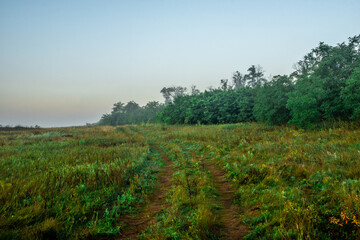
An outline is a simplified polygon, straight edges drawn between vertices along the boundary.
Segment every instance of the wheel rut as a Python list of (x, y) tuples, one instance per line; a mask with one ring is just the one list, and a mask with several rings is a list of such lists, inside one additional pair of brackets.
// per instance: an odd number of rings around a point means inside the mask
[[(213, 178), (214, 182), (214, 186), (219, 194), (218, 200), (220, 203), (221, 208), (219, 213), (219, 217), (222, 225), (221, 233), (223, 237), (221, 239), (232, 240), (236, 240), (243, 239), (250, 231), (247, 225), (244, 224), (239, 217), (236, 217), (244, 211), (238, 205), (234, 203), (235, 195), (235, 186), (230, 182), (226, 178), (226, 171), (222, 169), (214, 163), (201, 157), (200, 161), (203, 167), (209, 170)], [(199, 158), (195, 152), (191, 150), (186, 150), (195, 158)], [(186, 149), (183, 147), (184, 151)]]
[(119, 220), (126, 225), (126, 229), (122, 232), (119, 233), (119, 237), (116, 239), (138, 239), (138, 235), (144, 231), (145, 231), (147, 227), (155, 223), (156, 223), (156, 215), (160, 213), (166, 206), (166, 196), (167, 190), (171, 188), (171, 182), (172, 176), (174, 172), (172, 163), (166, 154), (158, 147), (154, 145), (151, 145), (152, 148), (159, 152), (161, 156), (165, 166), (160, 169), (157, 181), (157, 186), (155, 190), (152, 194), (148, 199), (147, 204), (143, 208), (139, 210), (139, 213), (135, 215), (130, 215), (124, 216)]
[(207, 161), (203, 161), (204, 167), (208, 169), (211, 173), (214, 180), (214, 185), (219, 194), (218, 200), (220, 203), (222, 208), (220, 210), (219, 216), (223, 226), (222, 230), (223, 238), (229, 240), (234, 240), (243, 239), (246, 234), (250, 233), (248, 227), (243, 223), (242, 223), (241, 219), (237, 217), (242, 211), (238, 205), (233, 203), (235, 196), (235, 189), (233, 185), (225, 178), (226, 172), (214, 164)]

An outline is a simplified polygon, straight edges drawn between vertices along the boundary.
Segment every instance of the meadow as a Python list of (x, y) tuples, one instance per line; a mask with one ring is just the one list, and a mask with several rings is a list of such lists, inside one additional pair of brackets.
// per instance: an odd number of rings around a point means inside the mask
[(339, 123), (336, 127), (313, 130), (305, 130), (290, 126), (270, 126), (254, 123), (215, 125), (196, 125), (192, 126), (149, 124), (108, 127), (101, 126), (87, 127), (0, 131), (0, 239), (310, 239), (357, 239), (360, 234), (360, 162), (360, 126)]

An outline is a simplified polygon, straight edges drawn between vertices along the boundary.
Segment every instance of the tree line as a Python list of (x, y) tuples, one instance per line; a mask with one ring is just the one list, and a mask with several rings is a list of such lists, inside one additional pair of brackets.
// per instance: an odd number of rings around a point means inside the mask
[(140, 105), (133, 101), (129, 101), (128, 103), (117, 102), (113, 106), (111, 113), (103, 115), (99, 121), (99, 125), (113, 125), (136, 124), (145, 122), (146, 123), (153, 123), (157, 121), (157, 116), (163, 109), (164, 105), (156, 101), (152, 101), (148, 102), (145, 106), (141, 107)]
[(133, 101), (125, 105), (121, 103), (114, 104), (112, 114), (104, 114), (99, 124), (113, 125), (146, 122), (154, 122), (158, 121), (169, 124), (208, 124), (231, 123), (255, 121), (264, 122), (270, 125), (292, 124), (305, 128), (311, 127), (320, 123), (336, 120), (347, 121), (355, 121), (360, 119), (360, 35), (349, 38), (347, 42), (331, 46), (321, 41), (318, 46), (296, 63), (294, 72), (289, 75), (277, 75), (269, 79), (265, 78), (263, 69), (259, 66), (251, 65), (245, 74), (235, 71), (230, 82), (228, 79), (221, 79), (219, 88), (200, 91), (193, 85), (189, 91), (184, 87), (164, 87), (160, 92), (164, 95), (165, 105), (157, 102), (151, 102), (142, 108)]

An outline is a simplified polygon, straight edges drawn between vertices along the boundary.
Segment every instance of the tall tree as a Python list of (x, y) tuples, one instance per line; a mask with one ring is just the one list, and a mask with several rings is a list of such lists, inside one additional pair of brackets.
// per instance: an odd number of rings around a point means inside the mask
[(165, 105), (167, 105), (171, 103), (172, 103), (172, 95), (175, 91), (175, 87), (171, 87), (167, 88), (165, 87), (161, 89), (160, 93), (162, 93), (164, 98), (165, 98)]
[(231, 89), (232, 88), (230, 84), (228, 83), (228, 79), (221, 79), (220, 82), (221, 86), (220, 84), (220, 88), (222, 91), (226, 91)]
[(192, 85), (191, 88), (191, 95), (196, 95), (200, 93), (200, 90), (197, 89), (195, 85)]
[(187, 88), (185, 87), (178, 86), (176, 87), (167, 87), (169, 88), (164, 87), (160, 92), (162, 93), (164, 98), (165, 98), (165, 105), (171, 104), (174, 100), (177, 97), (186, 95), (186, 92)]
[(341, 43), (334, 47), (325, 44), (321, 42), (318, 47), (312, 50), (312, 52), (306, 55), (303, 60), (299, 61), (297, 70), (294, 74), (296, 77), (297, 81), (293, 92), (289, 94), (289, 100), (287, 106), (290, 109), (292, 118), (290, 123), (296, 124), (303, 127), (308, 127), (315, 123), (337, 119), (346, 119), (349, 114), (344, 105), (343, 98), (341, 98), (341, 91), (346, 85), (346, 81), (351, 75), (355, 68), (359, 66), (360, 56), (359, 51), (360, 35), (349, 39), (349, 44)]
[(261, 66), (258, 65), (258, 66), (253, 65), (247, 70), (248, 72), (249, 73), (244, 76), (245, 80), (247, 86), (254, 87), (262, 86), (266, 81), (266, 80), (264, 77), (264, 72)]
[(124, 107), (124, 111), (127, 113), (130, 113), (135, 111), (139, 109), (140, 107), (138, 103), (137, 105), (137, 103), (133, 101), (129, 101)]
[(173, 99), (175, 99), (177, 97), (186, 95), (187, 88), (185, 87), (184, 87), (179, 86), (175, 87), (175, 90), (173, 95)]
[(236, 71), (233, 75), (232, 77), (233, 83), (235, 89), (244, 88), (246, 85), (246, 80), (243, 74), (242, 74), (238, 71)]
[(123, 113), (124, 111), (124, 106), (125, 104), (120, 101), (120, 102), (115, 103), (113, 106), (112, 110), (112, 114), (115, 113)]

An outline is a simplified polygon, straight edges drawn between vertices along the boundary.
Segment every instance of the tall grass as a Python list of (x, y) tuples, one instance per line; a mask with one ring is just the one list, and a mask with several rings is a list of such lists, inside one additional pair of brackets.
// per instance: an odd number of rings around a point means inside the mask
[(156, 181), (156, 173), (162, 165), (160, 155), (149, 147), (150, 143), (162, 148), (172, 161), (175, 173), (172, 177), (172, 186), (168, 189), (164, 208), (157, 217), (157, 222), (139, 236), (144, 239), (221, 239), (217, 195), (213, 180), (202, 161), (210, 161), (226, 171), (226, 176), (236, 187), (237, 191), (235, 200), (243, 211), (238, 213), (251, 230), (246, 239), (356, 239), (360, 234), (360, 130), (358, 126), (339, 123), (316, 130), (304, 130), (289, 126), (276, 127), (253, 123), (241, 124), (202, 126), (173, 126), (149, 125), (114, 128), (104, 127), (45, 129), (0, 132), (0, 238), (5, 239), (17, 238), (28, 239), (55, 238), (74, 239), (104, 236), (114, 236), (126, 226), (121, 224), (121, 216), (139, 211), (139, 206), (151, 193)]
[(309, 131), (288, 127), (271, 127), (253, 123), (229, 125), (180, 127), (172, 128), (165, 137), (181, 144), (189, 144), (197, 147), (198, 152), (217, 164), (227, 171), (229, 180), (237, 184), (239, 204), (247, 210), (244, 215), (246, 222), (252, 226), (252, 232), (246, 237), (250, 239), (258, 238), (281, 239), (332, 239), (336, 238), (353, 239), (360, 235), (360, 204), (359, 199), (360, 179), (360, 132), (358, 128), (344, 124), (340, 127)]
[(136, 133), (128, 134), (124, 131), (110, 128), (96, 127), (98, 128), (56, 129), (47, 132), (17, 131), (1, 134), (0, 159), (0, 233), (0, 238), (23, 238), (28, 239), (45, 238), (50, 236), (61, 238), (81, 238), (92, 235), (116, 234), (120, 228), (115, 224), (117, 219), (121, 214), (129, 212), (150, 190), (153, 180), (152, 171), (160, 166), (154, 160), (144, 137)]

